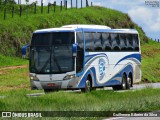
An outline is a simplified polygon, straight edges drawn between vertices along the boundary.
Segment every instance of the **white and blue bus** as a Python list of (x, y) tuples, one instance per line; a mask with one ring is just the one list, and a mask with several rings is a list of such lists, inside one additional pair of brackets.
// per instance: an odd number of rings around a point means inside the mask
[(75, 90), (76, 89), (81, 89), (82, 92), (90, 91), (96, 88), (107, 87), (111, 87), (115, 90), (126, 89), (130, 89), (134, 83), (141, 81), (141, 58), (140, 43), (139, 36), (137, 31), (133, 29), (111, 29), (110, 27), (98, 25), (67, 25), (59, 28), (52, 28), (48, 29), (36, 30), (33, 34), (30, 46), (29, 66), (30, 74), (31, 89), (44, 89), (45, 92), (63, 89)]

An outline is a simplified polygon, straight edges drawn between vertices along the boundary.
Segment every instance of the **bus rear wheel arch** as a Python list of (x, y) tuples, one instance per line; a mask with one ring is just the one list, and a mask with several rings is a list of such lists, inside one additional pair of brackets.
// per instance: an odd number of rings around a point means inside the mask
[(125, 72), (124, 74), (123, 72), (121, 85), (116, 85), (112, 87), (114, 91), (115, 90), (126, 90), (127, 88), (127, 76)]

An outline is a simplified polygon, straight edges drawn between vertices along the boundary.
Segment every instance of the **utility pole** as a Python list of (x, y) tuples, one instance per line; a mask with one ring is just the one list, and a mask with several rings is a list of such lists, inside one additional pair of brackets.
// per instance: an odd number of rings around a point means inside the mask
[(89, 0), (86, 0), (86, 7), (88, 7), (89, 6), (88, 1)]

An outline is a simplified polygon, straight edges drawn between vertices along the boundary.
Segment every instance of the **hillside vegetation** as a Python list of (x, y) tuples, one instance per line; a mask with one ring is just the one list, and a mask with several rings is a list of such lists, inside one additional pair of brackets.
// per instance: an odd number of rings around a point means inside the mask
[(45, 28), (58, 27), (69, 24), (93, 24), (106, 25), (112, 28), (132, 28), (137, 29), (140, 35), (141, 41), (142, 44), (148, 41), (148, 40), (141, 28), (131, 21), (130, 17), (126, 14), (124, 14), (118, 11), (105, 8), (101, 7), (89, 7), (81, 9), (73, 9), (63, 10), (61, 13), (59, 7), (56, 8), (56, 12), (54, 14), (53, 9), (53, 7), (48, 15), (47, 11), (47, 7), (45, 7), (44, 10), (43, 14), (40, 13), (40, 8), (37, 9), (37, 14), (33, 14), (33, 9), (28, 11), (28, 15), (24, 10), (21, 17), (20, 18), (18, 14), (15, 14), (14, 18), (11, 17), (11, 14), (7, 13), (6, 18), (6, 20), (3, 20), (3, 13), (1, 13), (0, 30), (0, 53), (11, 56), (20, 56), (21, 51), (21, 47), (25, 44), (29, 43), (33, 30)]

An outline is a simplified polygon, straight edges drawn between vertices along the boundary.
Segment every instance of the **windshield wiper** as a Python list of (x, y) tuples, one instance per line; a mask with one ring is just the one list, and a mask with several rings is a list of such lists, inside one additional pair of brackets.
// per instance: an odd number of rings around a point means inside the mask
[(50, 58), (49, 58), (44, 65), (40, 71), (40, 73), (45, 69), (49, 62)]
[(62, 70), (58, 62), (57, 61), (57, 60), (54, 55), (54, 60), (60, 72), (62, 72)]

